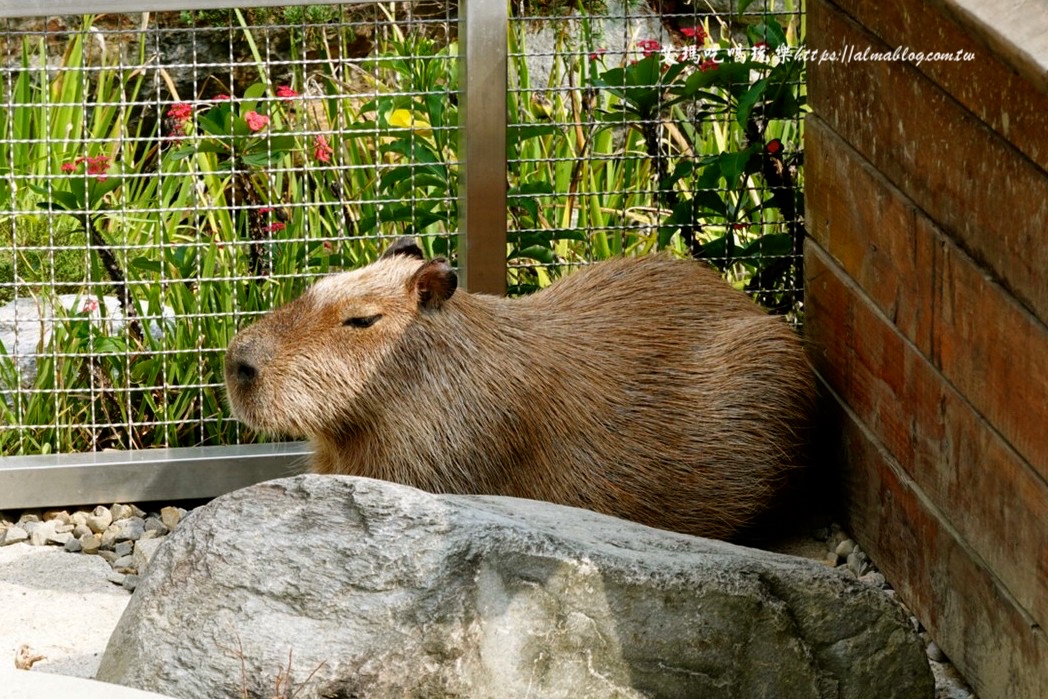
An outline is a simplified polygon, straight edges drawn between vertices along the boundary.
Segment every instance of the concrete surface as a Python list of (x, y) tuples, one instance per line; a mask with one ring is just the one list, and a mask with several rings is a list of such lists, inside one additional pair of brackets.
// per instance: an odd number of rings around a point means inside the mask
[(41, 672), (10, 669), (2, 669), (0, 673), (0, 699), (26, 699), (30, 697), (38, 699), (49, 699), (63, 697), (76, 697), (76, 699), (170, 699), (161, 695), (80, 678), (69, 677)]
[[(90, 679), (95, 673), (108, 640), (130, 598), (130, 593), (106, 580), (111, 567), (103, 560), (95, 556), (68, 553), (57, 547), (34, 547), (24, 543), (0, 547), (0, 668), (13, 669), (15, 655), (23, 644), (28, 646), (31, 654), (45, 656), (33, 665), (29, 674), (43, 673)], [(0, 675), (0, 697), (31, 696), (6, 694), (10, 686), (6, 675)], [(37, 696), (61, 696), (56, 693)]]

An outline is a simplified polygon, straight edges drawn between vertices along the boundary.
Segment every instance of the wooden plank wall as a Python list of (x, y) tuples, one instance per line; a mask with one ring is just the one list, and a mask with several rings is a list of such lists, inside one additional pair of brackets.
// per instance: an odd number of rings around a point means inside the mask
[[(807, 123), (805, 157), (808, 239), (806, 250), (806, 326), (815, 363), (827, 386), (840, 439), (840, 463), (851, 531), (983, 699), (1048, 698), (1048, 363), (1048, 93), (951, 16), (942, 3), (896, 0), (876, 4), (857, 0), (808, 2), (809, 96), (813, 112)], [(845, 51), (852, 50), (972, 51), (977, 59), (963, 62), (818, 61), (822, 51)]]

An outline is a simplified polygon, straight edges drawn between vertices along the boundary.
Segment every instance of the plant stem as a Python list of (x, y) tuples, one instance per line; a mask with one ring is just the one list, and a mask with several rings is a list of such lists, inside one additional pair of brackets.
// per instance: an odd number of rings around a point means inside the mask
[(144, 338), (127, 282), (126, 277), (114, 253), (94, 223), (94, 219), (86, 218), (85, 225), (93, 246), (110, 278), (125, 316), (130, 334), (139, 342)]

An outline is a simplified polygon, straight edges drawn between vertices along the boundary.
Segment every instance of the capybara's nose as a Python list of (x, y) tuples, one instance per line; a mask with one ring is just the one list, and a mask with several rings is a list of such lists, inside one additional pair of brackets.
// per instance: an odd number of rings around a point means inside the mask
[(236, 381), (242, 385), (250, 384), (257, 377), (258, 371), (254, 365), (247, 361), (241, 359), (233, 362), (232, 367), (232, 372)]
[(249, 337), (239, 337), (234, 339), (227, 351), (224, 370), (227, 383), (245, 389), (250, 389), (258, 379), (267, 353), (257, 338)]

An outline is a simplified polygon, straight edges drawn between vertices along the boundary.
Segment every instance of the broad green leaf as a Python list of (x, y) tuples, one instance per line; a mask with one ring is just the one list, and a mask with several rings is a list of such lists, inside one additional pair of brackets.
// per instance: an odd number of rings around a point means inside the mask
[(736, 120), (739, 125), (745, 129), (751, 113), (755, 105), (763, 96), (769, 85), (768, 78), (759, 80), (750, 87), (750, 89), (738, 100)]

